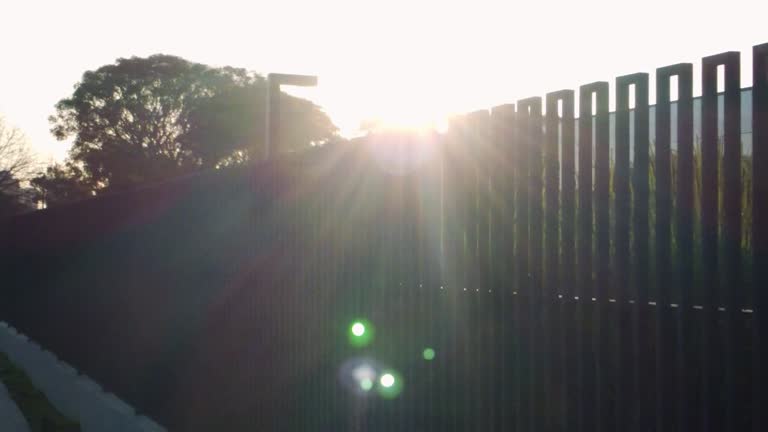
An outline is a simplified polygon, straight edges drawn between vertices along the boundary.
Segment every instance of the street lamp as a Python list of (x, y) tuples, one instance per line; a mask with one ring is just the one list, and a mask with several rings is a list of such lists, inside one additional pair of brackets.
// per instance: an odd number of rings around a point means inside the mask
[(269, 73), (267, 80), (267, 93), (266, 128), (265, 146), (264, 159), (269, 159), (272, 148), (279, 148), (280, 144), (280, 89), (281, 85), (286, 85), (310, 87), (317, 85), (317, 76), (273, 73)]

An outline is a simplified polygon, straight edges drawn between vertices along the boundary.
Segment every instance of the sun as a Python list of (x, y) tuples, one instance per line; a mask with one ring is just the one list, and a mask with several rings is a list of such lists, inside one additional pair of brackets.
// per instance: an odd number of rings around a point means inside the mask
[(442, 133), (446, 131), (448, 126), (448, 122), (447, 117), (431, 116), (427, 112), (416, 114), (405, 112), (392, 112), (387, 114), (382, 114), (362, 122), (361, 129), (368, 131), (397, 131), (421, 133), (436, 131)]
[(380, 104), (375, 109), (372, 116), (368, 121), (368, 125), (380, 130), (391, 130), (421, 132), (436, 130), (444, 130), (447, 126), (447, 115), (441, 115), (440, 107), (436, 105), (436, 101), (415, 96), (411, 98), (393, 98), (383, 95), (380, 100)]
[(341, 135), (350, 137), (371, 132), (390, 131), (394, 130), (401, 131), (427, 132), (432, 131), (444, 132), (447, 128), (448, 118), (456, 113), (447, 105), (445, 95), (438, 94), (422, 82), (400, 79), (394, 74), (381, 81), (369, 80), (347, 83), (347, 87), (335, 82), (332, 77), (328, 79), (328, 88), (324, 88), (322, 76), (317, 90), (317, 102), (324, 107), (340, 130)]

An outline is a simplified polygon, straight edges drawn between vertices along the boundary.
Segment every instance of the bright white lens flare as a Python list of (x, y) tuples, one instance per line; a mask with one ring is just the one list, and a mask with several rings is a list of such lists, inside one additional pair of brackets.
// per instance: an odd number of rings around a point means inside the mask
[(380, 379), (380, 383), (383, 387), (387, 388), (392, 387), (395, 383), (395, 378), (392, 374), (388, 373), (382, 375)]
[(353, 325), (351, 329), (354, 336), (362, 336), (365, 332), (365, 326), (361, 323), (358, 322)]

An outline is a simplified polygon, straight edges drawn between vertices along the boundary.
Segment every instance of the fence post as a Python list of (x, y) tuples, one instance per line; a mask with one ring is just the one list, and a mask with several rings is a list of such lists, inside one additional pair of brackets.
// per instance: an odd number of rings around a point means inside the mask
[(304, 86), (317, 86), (317, 77), (308, 75), (296, 75), (290, 74), (270, 73), (267, 78), (267, 87), (266, 91), (267, 105), (265, 127), (266, 133), (265, 140), (264, 159), (270, 159), (272, 150), (280, 148), (280, 101), (281, 85)]
[(753, 214), (752, 219), (754, 260), (753, 265), (753, 306), (756, 349), (753, 356), (753, 417), (754, 421), (753, 430), (764, 430), (768, 425), (765, 407), (767, 402), (765, 395), (768, 379), (765, 364), (768, 359), (766, 349), (768, 338), (766, 315), (768, 311), (768, 251), (768, 43), (753, 47), (753, 92), (752, 96), (753, 156), (752, 174), (753, 178)]

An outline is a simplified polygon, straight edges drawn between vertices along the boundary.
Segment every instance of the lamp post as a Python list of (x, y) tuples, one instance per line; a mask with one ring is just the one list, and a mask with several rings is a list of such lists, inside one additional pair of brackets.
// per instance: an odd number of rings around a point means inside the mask
[(309, 75), (282, 74), (278, 73), (269, 73), (267, 80), (267, 91), (266, 130), (264, 160), (269, 159), (273, 148), (279, 148), (280, 144), (280, 93), (281, 85), (287, 85), (309, 87), (317, 85), (317, 77)]

